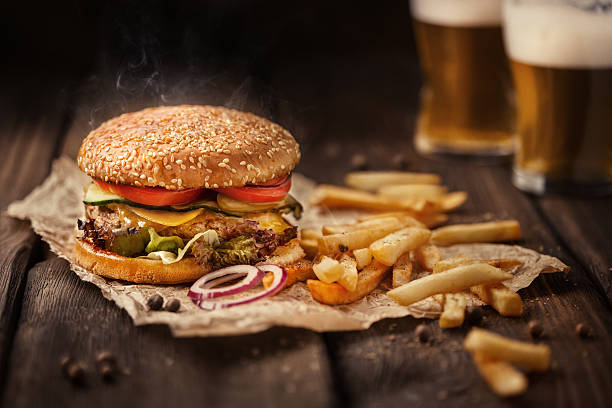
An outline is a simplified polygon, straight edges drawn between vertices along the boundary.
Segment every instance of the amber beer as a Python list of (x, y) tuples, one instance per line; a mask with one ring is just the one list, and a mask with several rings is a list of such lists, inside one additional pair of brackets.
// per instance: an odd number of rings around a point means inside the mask
[(526, 2), (508, 1), (504, 6), (505, 25), (504, 32), (517, 95), (519, 147), (515, 157), (514, 184), (525, 191), (540, 193), (555, 191), (586, 192), (612, 192), (612, 8), (608, 11), (577, 7), (569, 3), (551, 2)]
[(415, 138), (416, 149), (423, 153), (449, 153), (487, 155), (503, 155), (512, 153), (514, 149), (515, 119), (514, 98), (507, 58), (504, 49), (501, 26), (501, 0), (412, 0), (411, 4), (416, 40), (425, 81), (421, 94), (421, 104)]

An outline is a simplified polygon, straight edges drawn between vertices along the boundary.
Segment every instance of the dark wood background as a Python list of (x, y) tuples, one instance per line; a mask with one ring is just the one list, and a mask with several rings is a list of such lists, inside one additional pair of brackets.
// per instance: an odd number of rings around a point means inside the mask
[[(510, 183), (510, 164), (426, 159), (413, 153), (412, 136), (421, 79), (414, 48), (407, 2), (360, 3), (350, 2), (145, 2), (73, 2), (38, 5), (10, 3), (0, 6), (6, 63), (1, 65), (0, 120), (0, 210), (27, 194), (47, 176), (53, 159), (65, 154), (74, 158), (81, 140), (93, 126), (119, 113), (155, 105), (184, 103), (219, 104), (259, 113), (287, 127), (303, 145), (303, 159), (297, 170), (321, 182), (341, 183), (355, 153), (366, 155), (370, 169), (400, 169), (439, 172), (451, 188), (469, 191), (470, 201), (450, 218), (452, 222), (514, 217), (522, 223), (525, 237), (522, 245), (558, 257), (573, 268), (569, 274), (543, 276), (520, 292), (525, 301), (525, 316), (503, 319), (487, 307), (481, 326), (526, 341), (528, 320), (541, 320), (546, 335), (542, 340), (553, 348), (553, 366), (548, 373), (529, 375), (530, 385), (525, 396), (501, 401), (488, 390), (461, 344), (470, 326), (441, 331), (435, 321), (424, 321), (434, 334), (431, 343), (420, 344), (413, 333), (420, 320), (409, 318), (383, 320), (364, 332), (319, 333), (279, 327), (252, 336), (174, 339), (165, 326), (134, 327), (127, 314), (102, 296), (97, 288), (78, 279), (24, 223), (4, 216), (0, 217), (0, 404), (7, 407), (208, 406), (510, 406), (607, 407), (612, 397), (612, 278), (611, 199), (564, 196), (533, 197), (519, 192)], [(106, 349), (115, 355), (121, 372), (113, 384), (104, 383), (95, 372), (95, 355)], [(86, 385), (75, 386), (62, 375), (59, 360), (69, 354), (86, 365)], [(573, 329), (581, 321), (593, 329), (594, 337), (584, 340)]]

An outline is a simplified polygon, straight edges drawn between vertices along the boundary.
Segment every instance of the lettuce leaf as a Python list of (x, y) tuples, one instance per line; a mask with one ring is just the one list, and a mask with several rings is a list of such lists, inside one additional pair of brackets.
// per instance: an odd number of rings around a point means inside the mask
[(202, 241), (212, 247), (219, 245), (219, 240), (217, 232), (214, 230), (209, 230), (197, 234), (181, 248), (178, 248), (176, 254), (172, 252), (161, 250), (149, 252), (145, 258), (160, 260), (165, 264), (171, 264), (180, 261), (196, 242), (197, 241), (202, 238)]

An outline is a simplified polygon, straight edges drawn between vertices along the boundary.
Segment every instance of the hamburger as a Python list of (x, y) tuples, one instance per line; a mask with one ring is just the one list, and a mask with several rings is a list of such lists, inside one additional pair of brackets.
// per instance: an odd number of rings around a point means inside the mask
[(300, 159), (299, 146), (291, 134), (280, 126), (256, 115), (222, 107), (184, 105), (151, 108), (113, 118), (92, 131), (83, 141), (78, 154), (78, 165), (83, 172), (93, 179), (84, 192), (84, 217), (78, 220), (75, 243), (77, 263), (94, 273), (110, 278), (140, 283), (170, 284), (195, 281), (204, 274), (222, 267), (238, 264), (253, 264), (264, 261), (281, 248), (294, 244), (298, 229), (282, 216), (290, 213), (299, 218), (303, 207), (288, 193), (291, 185), (291, 172)]

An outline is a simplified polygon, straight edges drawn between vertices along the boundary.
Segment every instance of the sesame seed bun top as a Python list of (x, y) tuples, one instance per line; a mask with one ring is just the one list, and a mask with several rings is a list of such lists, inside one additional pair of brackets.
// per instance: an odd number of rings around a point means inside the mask
[(263, 183), (274, 178), (287, 175), (296, 165), (300, 158), (299, 146), (291, 134), (280, 126), (256, 115), (222, 107), (184, 105), (151, 108), (122, 115), (105, 122), (86, 137), (81, 146), (78, 157), (78, 164), (82, 171), (94, 178), (109, 182), (139, 186), (162, 187), (173, 190), (199, 187), (213, 188)]

